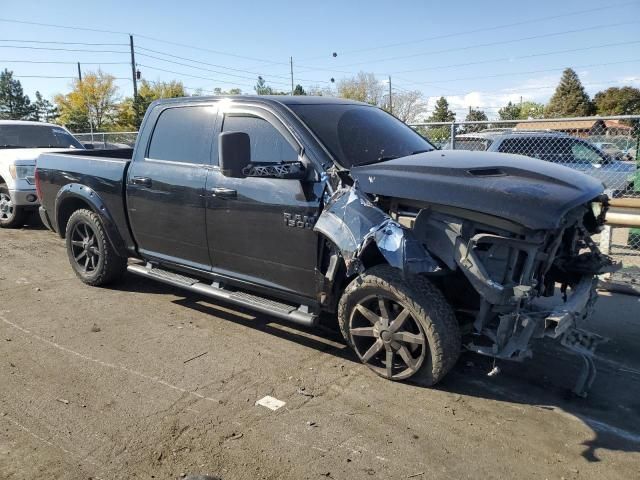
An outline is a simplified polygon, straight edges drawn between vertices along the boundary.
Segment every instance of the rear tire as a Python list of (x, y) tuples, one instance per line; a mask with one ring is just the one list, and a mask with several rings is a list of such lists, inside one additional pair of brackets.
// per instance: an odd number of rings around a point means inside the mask
[(0, 184), (0, 228), (19, 228), (25, 225), (27, 215), (27, 211), (22, 207), (14, 205), (11, 199), (8, 188), (5, 184)]
[(108, 239), (100, 219), (93, 211), (82, 209), (74, 212), (69, 219), (66, 229), (66, 244), (69, 260), (75, 273), (85, 284), (93, 286), (102, 286), (119, 279), (126, 272), (127, 259), (118, 255)]
[(412, 276), (410, 280), (406, 279), (399, 270), (386, 265), (379, 265), (368, 270), (353, 280), (344, 291), (338, 306), (338, 320), (343, 336), (361, 360), (378, 375), (391, 380), (404, 380), (409, 378), (429, 387), (440, 381), (455, 364), (460, 354), (461, 346), (459, 327), (453, 311), (442, 294), (428, 279), (421, 276)]

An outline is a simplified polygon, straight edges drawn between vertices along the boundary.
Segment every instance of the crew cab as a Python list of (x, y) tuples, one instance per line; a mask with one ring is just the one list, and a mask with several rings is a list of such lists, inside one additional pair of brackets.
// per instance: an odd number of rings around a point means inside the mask
[(42, 152), (73, 148), (82, 150), (83, 146), (63, 127), (51, 124), (29, 121), (0, 120), (0, 228), (21, 227), (24, 223), (28, 213), (37, 210), (38, 202), (34, 182), (34, 174), (36, 159)]
[[(440, 151), (398, 119), (371, 105), (333, 98), (297, 96), (232, 97), (198, 97), (156, 101), (148, 108), (134, 149), (41, 155), (36, 172), (43, 221), (65, 239), (68, 256), (75, 274), (88, 285), (105, 285), (128, 272), (310, 327), (316, 326), (321, 313), (336, 319), (344, 337), (361, 361), (382, 377), (399, 381), (411, 377), (428, 386), (437, 383), (454, 365), (463, 346), (478, 353), (508, 360), (523, 360), (531, 355), (531, 340), (549, 336), (585, 358), (586, 370), (573, 390), (583, 395), (595, 375), (590, 356), (601, 338), (580, 328), (595, 302), (596, 275), (615, 267), (590, 239), (603, 225), (607, 205), (601, 182), (565, 167), (523, 156), (467, 151)], [(539, 297), (553, 297), (558, 286), (565, 298), (551, 308), (537, 305)]]

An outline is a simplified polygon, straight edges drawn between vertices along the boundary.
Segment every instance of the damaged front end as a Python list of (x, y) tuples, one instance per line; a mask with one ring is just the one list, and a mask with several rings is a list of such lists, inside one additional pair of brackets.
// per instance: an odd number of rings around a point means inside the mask
[(362, 272), (364, 268), (362, 258), (365, 251), (374, 244), (380, 253), (390, 265), (406, 273), (434, 273), (441, 269), (438, 262), (432, 258), (419, 240), (414, 236), (412, 231), (404, 228), (383, 211), (372, 203), (358, 188), (357, 184), (352, 187), (345, 187), (335, 192), (328, 202), (313, 229), (321, 233), (337, 247), (345, 263), (347, 276)]
[[(462, 328), (472, 335), (472, 340), (465, 345), (470, 351), (500, 359), (521, 361), (532, 356), (531, 343), (533, 339), (547, 337), (560, 340), (562, 345), (583, 358), (584, 368), (573, 391), (583, 397), (594, 380), (595, 372), (592, 356), (596, 346), (605, 339), (583, 329), (583, 323), (591, 314), (596, 298), (597, 275), (620, 268), (600, 252), (590, 237), (601, 229), (606, 211), (606, 196), (571, 209), (554, 229), (530, 229), (509, 220), (458, 208), (417, 201), (400, 200), (366, 194), (356, 184), (336, 191), (328, 201), (314, 228), (331, 241), (344, 261), (347, 277), (361, 272), (367, 267), (367, 253), (374, 249), (389, 264), (410, 275), (433, 275), (433, 280), (441, 289), (456, 312)], [(542, 300), (544, 296), (557, 301), (550, 306)]]

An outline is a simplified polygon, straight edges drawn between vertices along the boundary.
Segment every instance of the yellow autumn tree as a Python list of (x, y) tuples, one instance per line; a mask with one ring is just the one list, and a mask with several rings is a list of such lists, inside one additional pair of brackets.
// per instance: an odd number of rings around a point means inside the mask
[(73, 132), (94, 131), (107, 131), (115, 127), (118, 114), (118, 88), (115, 84), (115, 77), (99, 70), (95, 72), (89, 72), (84, 75), (82, 81), (76, 79), (71, 86), (71, 91), (66, 94), (58, 94), (53, 98), (59, 112), (58, 123), (63, 124)]

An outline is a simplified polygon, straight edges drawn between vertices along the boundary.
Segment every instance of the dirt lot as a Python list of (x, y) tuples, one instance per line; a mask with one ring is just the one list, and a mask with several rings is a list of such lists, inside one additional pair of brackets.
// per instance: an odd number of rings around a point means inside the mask
[[(310, 332), (244, 311), (235, 310), (131, 275), (114, 289), (84, 287), (71, 273), (61, 239), (49, 232), (36, 228), (17, 231), (0, 231), (0, 479), (177, 478), (184, 474), (204, 473), (230, 479), (485, 478), (586, 479), (640, 479), (640, 300), (636, 297), (603, 294), (592, 328), (613, 339), (599, 350), (597, 381), (588, 400), (569, 399), (565, 393), (578, 372), (579, 360), (555, 348), (541, 348), (528, 364), (501, 363), (502, 374), (489, 378), (490, 360), (466, 353), (438, 389), (382, 381), (360, 365), (333, 330)], [(253, 403), (268, 394), (286, 402), (286, 406), (274, 412)]]

